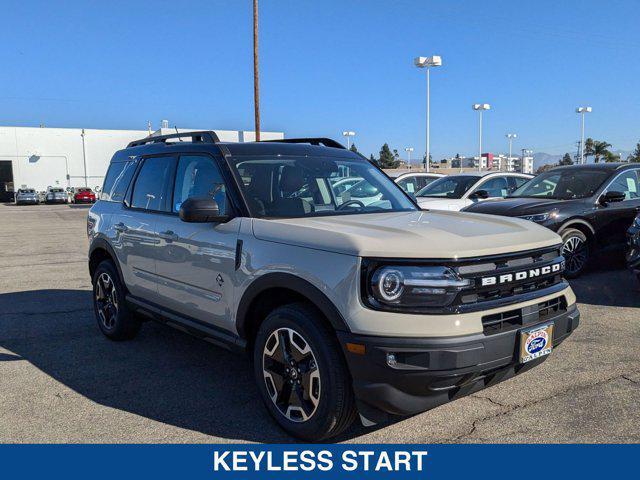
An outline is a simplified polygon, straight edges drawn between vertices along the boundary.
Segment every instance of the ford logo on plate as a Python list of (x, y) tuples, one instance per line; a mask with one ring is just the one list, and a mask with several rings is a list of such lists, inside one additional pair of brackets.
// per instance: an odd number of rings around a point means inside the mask
[(534, 354), (544, 349), (547, 343), (546, 335), (528, 339), (527, 346), (526, 344), (526, 349), (529, 354)]

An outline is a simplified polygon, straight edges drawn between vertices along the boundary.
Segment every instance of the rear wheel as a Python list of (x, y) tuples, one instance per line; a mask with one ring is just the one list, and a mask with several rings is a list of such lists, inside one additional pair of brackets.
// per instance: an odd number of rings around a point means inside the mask
[(587, 236), (578, 229), (569, 228), (560, 232), (563, 241), (562, 252), (566, 262), (564, 275), (568, 278), (575, 278), (581, 275), (587, 268), (590, 256), (590, 248)]
[(99, 264), (94, 273), (92, 281), (93, 285), (93, 295), (95, 315), (100, 329), (104, 335), (113, 340), (126, 340), (135, 337), (140, 328), (141, 323), (130, 310), (127, 306), (125, 300), (125, 291), (114, 264), (111, 260), (104, 260)]
[(355, 416), (355, 405), (348, 370), (335, 336), (325, 325), (321, 316), (312, 308), (301, 302), (280, 307), (271, 312), (260, 326), (254, 346), (254, 371), (259, 390), (268, 410), (281, 427), (293, 436), (306, 440), (317, 441), (337, 435), (351, 424)]

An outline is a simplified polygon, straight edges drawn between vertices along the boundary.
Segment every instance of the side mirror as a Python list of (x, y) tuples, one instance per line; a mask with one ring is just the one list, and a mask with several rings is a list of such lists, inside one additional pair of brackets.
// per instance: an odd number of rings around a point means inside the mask
[(182, 221), (192, 223), (220, 223), (228, 221), (228, 215), (221, 215), (217, 202), (210, 198), (189, 198), (180, 205), (179, 216)]
[(485, 190), (480, 189), (470, 194), (469, 198), (474, 199), (485, 199), (489, 198), (489, 193)]
[(604, 206), (610, 203), (623, 202), (626, 198), (625, 192), (615, 191), (609, 191), (602, 195), (599, 199), (599, 203)]

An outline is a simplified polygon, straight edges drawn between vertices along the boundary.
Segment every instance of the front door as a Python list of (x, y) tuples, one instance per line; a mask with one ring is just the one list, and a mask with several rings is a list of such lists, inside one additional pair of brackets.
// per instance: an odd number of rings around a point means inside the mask
[(215, 157), (204, 154), (183, 154), (179, 158), (175, 176), (171, 215), (159, 218), (156, 228), (160, 244), (161, 256), (157, 258), (156, 264), (160, 302), (167, 309), (179, 312), (207, 324), (229, 328), (230, 307), (233, 303), (235, 262), (235, 252), (241, 218), (235, 218), (226, 223), (188, 223), (181, 221), (178, 215), (182, 202), (191, 197), (199, 198), (210, 197), (216, 200), (223, 215), (227, 208), (226, 186)]
[(623, 247), (626, 241), (626, 231), (632, 224), (635, 217), (640, 212), (640, 169), (630, 169), (622, 172), (608, 185), (603, 194), (609, 191), (616, 191), (625, 193), (625, 200), (621, 202), (610, 203), (605, 206), (599, 205), (596, 206), (596, 224), (601, 242), (605, 247)]

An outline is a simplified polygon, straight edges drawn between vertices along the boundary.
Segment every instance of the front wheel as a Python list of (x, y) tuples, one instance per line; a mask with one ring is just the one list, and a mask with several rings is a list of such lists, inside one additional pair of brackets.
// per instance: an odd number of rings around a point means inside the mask
[(277, 308), (269, 314), (259, 328), (254, 347), (254, 372), (260, 393), (269, 412), (282, 428), (295, 437), (310, 441), (319, 441), (339, 434), (351, 424), (355, 416), (355, 404), (347, 367), (335, 336), (324, 323), (319, 313), (303, 303), (296, 303)]
[(567, 278), (576, 278), (582, 274), (586, 270), (590, 256), (590, 252), (588, 239), (584, 233), (577, 229), (569, 228), (560, 232), (563, 241), (562, 254), (565, 259), (565, 271), (564, 273)]

